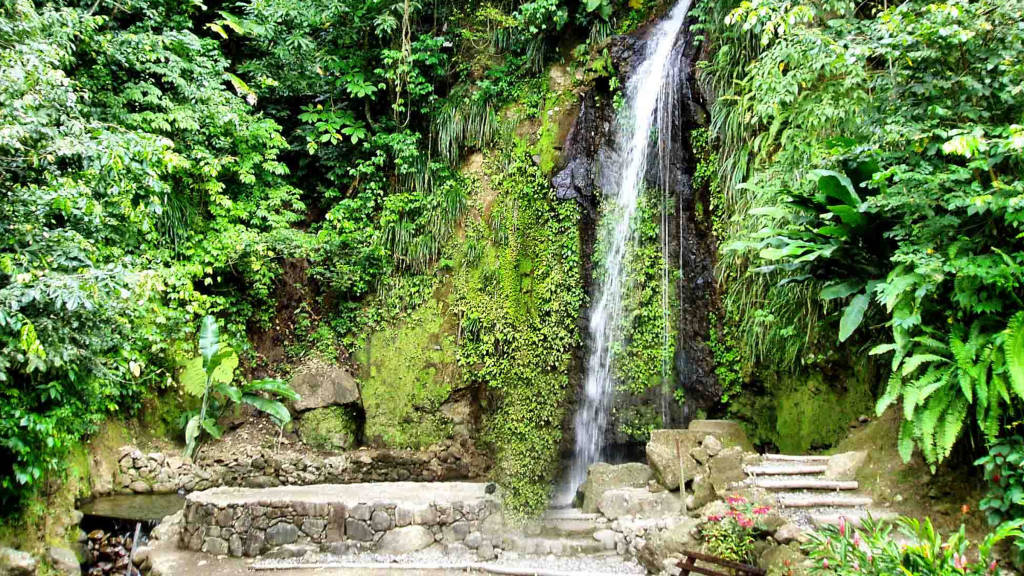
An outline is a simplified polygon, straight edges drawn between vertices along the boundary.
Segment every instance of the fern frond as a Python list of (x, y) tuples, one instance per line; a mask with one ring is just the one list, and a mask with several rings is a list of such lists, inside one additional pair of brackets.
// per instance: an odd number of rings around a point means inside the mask
[(1004, 342), (1005, 358), (1006, 367), (1014, 393), (1024, 400), (1024, 310), (1012, 317), (1006, 329), (1006, 338)]

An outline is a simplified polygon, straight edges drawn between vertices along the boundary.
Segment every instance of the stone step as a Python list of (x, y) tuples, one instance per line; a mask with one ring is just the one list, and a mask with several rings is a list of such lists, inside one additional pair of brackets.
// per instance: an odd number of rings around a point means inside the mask
[(796, 493), (781, 493), (777, 495), (779, 507), (791, 508), (848, 507), (852, 508), (869, 506), (873, 504), (873, 498), (857, 494), (833, 493), (816, 493), (798, 492)]
[[(600, 514), (594, 513), (585, 513), (577, 509), (554, 509), (546, 512), (540, 519), (530, 522), (524, 527), (524, 531), (531, 536), (543, 535), (548, 536), (589, 536), (602, 527), (597, 522), (605, 518)], [(601, 523), (606, 524), (607, 520)]]
[(775, 454), (765, 454), (762, 457), (763, 460), (768, 461), (797, 462), (810, 463), (827, 463), (830, 458), (829, 456), (817, 455), (797, 455)]
[(551, 554), (556, 556), (589, 555), (607, 552), (605, 545), (591, 536), (563, 537), (524, 536), (506, 536), (502, 542), (504, 550), (529, 555), (544, 555)]
[(758, 476), (763, 475), (814, 475), (823, 474), (827, 469), (827, 465), (821, 464), (783, 463), (772, 463), (745, 467), (744, 470), (748, 475)]
[(841, 511), (829, 510), (825, 510), (808, 514), (808, 518), (815, 527), (832, 526), (839, 526), (841, 519), (845, 519), (847, 526), (854, 527), (860, 527), (869, 514), (873, 520), (880, 521), (892, 521), (898, 518), (898, 514), (887, 510), (871, 509), (865, 510), (861, 509), (857, 510), (845, 510)]
[(860, 487), (857, 481), (842, 481), (813, 478), (753, 478), (753, 486), (770, 490), (832, 490), (839, 491), (856, 490)]

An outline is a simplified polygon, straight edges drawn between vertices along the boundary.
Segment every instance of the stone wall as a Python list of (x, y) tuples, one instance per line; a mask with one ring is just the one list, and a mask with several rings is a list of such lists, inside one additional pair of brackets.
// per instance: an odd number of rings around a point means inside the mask
[(336, 484), (394, 481), (442, 481), (480, 478), (487, 472), (488, 460), (467, 441), (461, 443), (453, 441), (442, 443), (425, 450), (368, 449), (324, 455), (306, 452), (279, 451), (255, 446), (240, 446), (229, 455), (212, 458), (200, 457), (197, 462), (174, 455), (157, 452), (147, 453), (130, 446), (123, 447), (111, 485), (113, 493), (157, 493), (190, 492), (220, 486), (267, 487), (285, 485)]
[(316, 486), (305, 492), (288, 487), (280, 495), (259, 491), (252, 497), (236, 497), (232, 489), (218, 489), (191, 495), (186, 502), (179, 546), (187, 549), (220, 555), (253, 557), (275, 552), (294, 555), (318, 551), (340, 554), (355, 551), (375, 551), (394, 554), (411, 552), (438, 543), (444, 546), (474, 548), (482, 559), (492, 559), (500, 546), (501, 518), (499, 500), (489, 497), (472, 498), (467, 501), (422, 501), (405, 489), (407, 497), (398, 496), (389, 501), (380, 501), (368, 495), (383, 489), (378, 485), (351, 485), (365, 495), (346, 495), (344, 486)]

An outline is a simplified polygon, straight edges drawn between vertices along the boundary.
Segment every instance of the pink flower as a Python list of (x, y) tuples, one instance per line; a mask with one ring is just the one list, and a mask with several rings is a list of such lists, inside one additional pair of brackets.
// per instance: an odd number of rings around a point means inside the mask
[(753, 509), (753, 514), (758, 515), (764, 515), (769, 513), (771, 509), (767, 506), (761, 506)]
[(751, 528), (754, 524), (753, 520), (747, 517), (743, 516), (737, 516), (737, 522), (741, 527), (746, 528)]
[(827, 559), (823, 559), (822, 562), (822, 566), (824, 569), (828, 569), (829, 567), (829, 563)]
[(845, 517), (840, 517), (838, 527), (840, 535), (844, 537), (846, 536), (846, 521)]
[(727, 503), (731, 505), (745, 503), (746, 499), (742, 497), (738, 496), (731, 496), (726, 499)]
[(954, 553), (953, 558), (955, 568), (961, 571), (965, 570), (967, 562), (966, 557), (958, 553)]
[(722, 520), (724, 516), (720, 515), (711, 515), (707, 518), (709, 522), (718, 522)]
[(996, 560), (992, 560), (989, 565), (988, 568), (988, 573), (995, 573), (998, 565)]
[(855, 533), (854, 535), (853, 542), (854, 546), (859, 548), (860, 547), (862, 543), (859, 533)]

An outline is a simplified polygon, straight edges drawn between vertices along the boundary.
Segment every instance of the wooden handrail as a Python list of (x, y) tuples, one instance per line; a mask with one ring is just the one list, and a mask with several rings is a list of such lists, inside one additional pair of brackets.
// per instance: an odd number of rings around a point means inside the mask
[(734, 570), (740, 576), (766, 576), (766, 571), (751, 565), (744, 564), (698, 552), (688, 551), (683, 551), (683, 557), (677, 565), (682, 571), (680, 576), (690, 576), (691, 573), (701, 574), (707, 576), (732, 576), (731, 574), (723, 572), (719, 572), (706, 568), (696, 566), (695, 561), (699, 560), (705, 562)]

